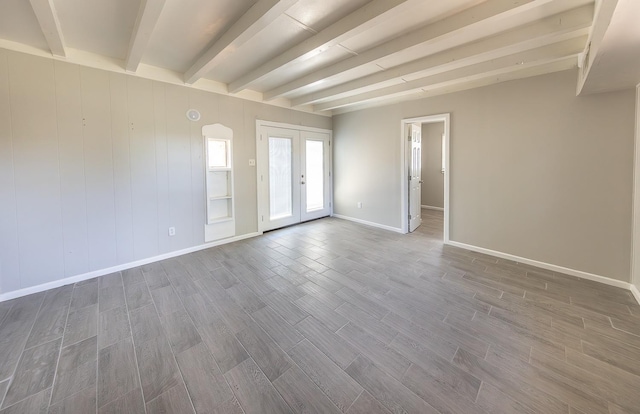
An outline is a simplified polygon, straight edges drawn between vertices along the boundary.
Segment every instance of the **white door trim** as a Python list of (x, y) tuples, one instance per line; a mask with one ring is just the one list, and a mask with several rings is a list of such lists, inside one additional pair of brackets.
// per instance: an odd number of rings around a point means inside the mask
[(285, 123), (261, 120), (256, 120), (256, 133), (255, 137), (256, 149), (256, 171), (257, 203), (256, 217), (258, 225), (258, 231), (261, 233), (265, 231), (261, 216), (264, 212), (266, 207), (264, 201), (266, 199), (264, 193), (264, 186), (260, 186), (261, 178), (261, 173), (260, 162), (266, 162), (260, 159), (260, 136), (262, 127), (271, 127), (311, 132), (324, 133), (329, 135), (329, 143), (330, 147), (329, 156), (329, 163), (330, 173), (329, 188), (330, 216), (333, 216), (334, 207), (333, 196), (333, 130)]
[(401, 228), (404, 234), (408, 232), (408, 216), (409, 212), (407, 176), (407, 141), (404, 135), (406, 125), (413, 123), (429, 123), (444, 122), (445, 144), (445, 163), (444, 186), (444, 242), (448, 244), (450, 225), (449, 220), (450, 200), (450, 113), (441, 114), (403, 119), (400, 126), (401, 152), (400, 173), (401, 187)]
[(632, 286), (631, 290), (640, 304), (640, 83), (636, 88), (636, 117), (634, 147), (634, 168), (632, 200), (632, 229), (631, 252), (631, 260), (630, 267), (631, 271), (630, 280)]
[(260, 127), (264, 126), (280, 128), (291, 129), (302, 131), (307, 131), (323, 133), (328, 133), (332, 136), (332, 130), (320, 128), (292, 124), (270, 121), (260, 120), (256, 120), (256, 132), (258, 135)]

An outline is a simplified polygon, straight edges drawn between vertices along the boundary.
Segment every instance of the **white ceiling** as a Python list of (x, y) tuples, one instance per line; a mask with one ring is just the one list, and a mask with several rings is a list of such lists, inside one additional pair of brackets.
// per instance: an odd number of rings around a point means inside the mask
[(352, 110), (360, 107), (465, 89), (507, 80), (563, 70), (577, 66), (577, 57), (584, 49), (594, 21), (594, 0), (234, 0), (1, 0), (0, 5), (0, 47), (43, 55), (112, 70), (125, 70), (143, 76), (169, 79), (176, 82), (326, 114)]

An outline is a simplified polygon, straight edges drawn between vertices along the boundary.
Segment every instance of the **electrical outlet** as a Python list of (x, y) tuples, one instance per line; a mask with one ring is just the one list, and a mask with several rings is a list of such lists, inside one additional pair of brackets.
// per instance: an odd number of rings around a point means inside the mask
[(249, 166), (256, 166), (256, 160), (254, 159), (250, 159), (249, 162)]
[(357, 208), (360, 209), (362, 208), (362, 202), (357, 202)]
[(175, 227), (169, 227), (168, 232), (169, 236), (175, 236), (176, 232)]

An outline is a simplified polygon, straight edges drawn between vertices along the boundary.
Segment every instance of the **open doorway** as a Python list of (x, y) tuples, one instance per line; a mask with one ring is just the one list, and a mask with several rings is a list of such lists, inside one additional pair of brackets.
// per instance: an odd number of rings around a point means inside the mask
[(402, 151), (404, 155), (402, 159), (402, 227), (404, 232), (408, 233), (419, 229), (438, 235), (446, 243), (449, 239), (449, 181), (450, 133), (450, 114), (441, 114), (402, 120)]

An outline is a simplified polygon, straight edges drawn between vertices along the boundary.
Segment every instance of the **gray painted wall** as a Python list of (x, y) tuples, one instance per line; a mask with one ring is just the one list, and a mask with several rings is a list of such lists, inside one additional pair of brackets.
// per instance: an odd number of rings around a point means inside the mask
[[(257, 232), (256, 167), (249, 167), (248, 160), (255, 157), (255, 120), (259, 119), (331, 129), (331, 118), (266, 105), (188, 88), (80, 66), (0, 49), (0, 294), (203, 244), (204, 240), (205, 206), (202, 125), (221, 122), (234, 130), (236, 235)], [(191, 107), (203, 113), (200, 122), (189, 122), (184, 114)], [(176, 236), (168, 237), (168, 226), (176, 226)]]
[(442, 172), (442, 136), (444, 132), (444, 122), (438, 122), (436, 123), (426, 123), (422, 125), (421, 140), (422, 145), (421, 149), (422, 155), (422, 185), (421, 204), (427, 206), (444, 208), (444, 175)]
[[(334, 116), (335, 213), (398, 228), (401, 224), (400, 191), (404, 182), (400, 173), (400, 119), (451, 112), (451, 240), (630, 282), (631, 221), (635, 100), (635, 90), (575, 97), (576, 72), (571, 70), (452, 94)], [(356, 201), (363, 201), (363, 209), (356, 209)]]

